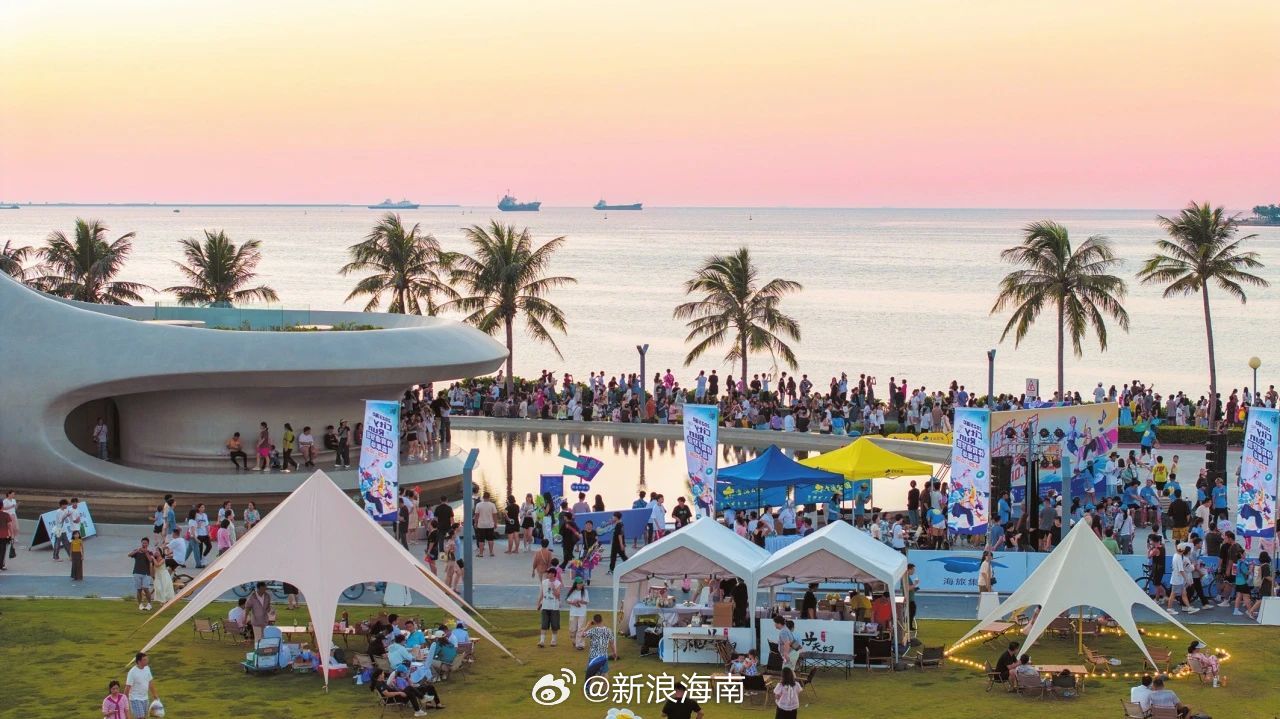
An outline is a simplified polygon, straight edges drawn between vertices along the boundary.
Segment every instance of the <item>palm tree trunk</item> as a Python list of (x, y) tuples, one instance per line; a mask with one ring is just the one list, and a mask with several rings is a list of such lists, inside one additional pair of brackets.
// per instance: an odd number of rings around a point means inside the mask
[(740, 380), (745, 388), (747, 385), (745, 378), (747, 372), (748, 366), (747, 347), (748, 349), (747, 339), (744, 334), (740, 339), (741, 367), (741, 373)]
[(508, 399), (513, 397), (514, 376), (513, 373), (513, 325), (512, 318), (507, 317), (504, 322), (505, 326), (506, 346), (508, 350), (508, 355), (506, 363), (506, 395)]
[(1057, 349), (1057, 401), (1065, 401), (1064, 382), (1064, 319), (1065, 315), (1064, 304), (1064, 298), (1060, 297), (1058, 304), (1058, 319), (1057, 332), (1058, 336)]
[(1218, 419), (1217, 414), (1216, 364), (1210, 307), (1208, 295), (1207, 284), (1202, 284), (1202, 298), (1208, 348), (1208, 355), (1210, 378), (1210, 388), (1208, 418), (1208, 427), (1211, 432), (1216, 429)]

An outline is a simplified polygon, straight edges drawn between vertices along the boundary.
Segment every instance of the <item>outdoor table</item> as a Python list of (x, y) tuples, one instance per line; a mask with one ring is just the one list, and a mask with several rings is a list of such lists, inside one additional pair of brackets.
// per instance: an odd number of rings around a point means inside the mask
[(638, 617), (656, 615), (660, 617), (663, 625), (674, 626), (682, 619), (691, 619), (694, 614), (701, 614), (708, 617), (712, 616), (713, 609), (708, 605), (661, 607), (649, 604), (635, 604), (629, 617), (628, 628), (630, 634), (634, 636), (636, 629), (636, 621)]
[(311, 630), (305, 626), (275, 626), (285, 638), (290, 638), (295, 634), (310, 634)]
[(842, 669), (847, 680), (855, 662), (855, 657), (851, 654), (820, 652), (802, 652), (798, 659), (798, 664), (801, 668), (820, 669)]
[(700, 627), (666, 627), (663, 632), (661, 656), (664, 663), (724, 664), (719, 647), (727, 645), (731, 652), (745, 652), (753, 643), (754, 631), (750, 628), (730, 628), (704, 626)]
[(1084, 684), (1088, 673), (1087, 668), (1082, 665), (1056, 665), (1049, 664), (1045, 665), (1036, 665), (1035, 668), (1043, 674), (1055, 675), (1060, 673), (1065, 670), (1077, 677), (1078, 681), (1078, 690), (1083, 693)]
[(1009, 622), (992, 622), (982, 627), (982, 631), (993, 634), (982, 643), (985, 645), (990, 644), (998, 639), (1015, 626), (1016, 624)]

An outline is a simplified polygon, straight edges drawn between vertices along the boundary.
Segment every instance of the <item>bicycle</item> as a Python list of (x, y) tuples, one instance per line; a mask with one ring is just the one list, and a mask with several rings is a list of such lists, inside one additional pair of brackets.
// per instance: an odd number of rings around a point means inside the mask
[[(348, 601), (354, 601), (360, 599), (366, 591), (366, 584), (360, 583), (349, 587), (343, 590), (342, 597)], [(232, 592), (238, 597), (242, 598), (247, 597), (253, 592), (256, 586), (256, 582), (246, 582), (232, 588)], [(282, 582), (268, 582), (267, 585), (269, 590), (276, 599), (285, 600), (287, 595), (285, 594)], [(376, 584), (375, 590), (379, 589)]]

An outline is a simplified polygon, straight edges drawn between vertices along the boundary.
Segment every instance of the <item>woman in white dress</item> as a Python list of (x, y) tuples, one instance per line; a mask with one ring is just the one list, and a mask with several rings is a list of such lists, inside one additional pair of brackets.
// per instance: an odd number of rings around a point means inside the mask
[(167, 565), (162, 551), (157, 551), (152, 553), (152, 562), (154, 578), (153, 585), (154, 589), (153, 596), (155, 602), (165, 603), (174, 598), (175, 594), (171, 573)]

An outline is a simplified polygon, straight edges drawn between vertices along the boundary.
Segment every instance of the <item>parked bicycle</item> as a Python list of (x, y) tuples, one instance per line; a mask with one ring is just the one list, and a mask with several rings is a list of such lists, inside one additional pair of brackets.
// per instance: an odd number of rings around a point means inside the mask
[[(350, 602), (360, 599), (366, 591), (366, 584), (360, 583), (349, 587), (343, 590), (342, 597)], [(233, 587), (232, 592), (238, 597), (247, 597), (255, 590), (256, 582), (248, 582)], [(267, 588), (278, 601), (286, 599), (283, 583), (278, 581), (267, 582)], [(380, 582), (374, 589), (379, 591), (379, 585), (386, 586)]]

